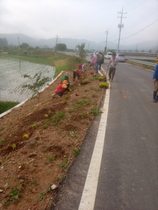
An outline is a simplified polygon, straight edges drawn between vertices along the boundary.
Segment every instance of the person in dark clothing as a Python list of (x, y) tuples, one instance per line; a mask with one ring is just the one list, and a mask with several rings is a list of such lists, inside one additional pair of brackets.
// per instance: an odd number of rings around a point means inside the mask
[(156, 64), (153, 75), (153, 81), (154, 85), (153, 96), (153, 101), (154, 103), (158, 102), (158, 57), (156, 60)]
[(82, 64), (79, 64), (78, 67), (78, 69), (73, 70), (73, 80), (74, 82), (76, 77), (77, 77), (79, 81), (79, 79), (80, 79), (82, 74), (83, 74), (82, 68)]

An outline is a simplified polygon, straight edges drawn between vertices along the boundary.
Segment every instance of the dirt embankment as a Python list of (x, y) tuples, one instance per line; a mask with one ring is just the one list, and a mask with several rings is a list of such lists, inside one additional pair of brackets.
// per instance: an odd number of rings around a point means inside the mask
[(71, 91), (66, 93), (61, 97), (56, 97), (52, 98), (52, 94), (60, 82), (61, 76), (52, 84), (48, 87), (37, 97), (29, 100), (21, 106), (14, 109), (11, 112), (0, 119), (1, 128), (0, 129), (0, 209), (16, 210), (41, 210), (48, 209), (52, 203), (58, 186), (66, 176), (68, 170), (75, 158), (79, 153), (82, 143), (89, 127), (94, 119), (95, 115), (100, 114), (99, 108), (105, 89), (99, 88), (100, 81), (94, 76), (94, 70), (89, 67), (83, 77), (88, 80), (87, 84), (81, 85), (77, 79), (74, 83), (72, 80), (72, 73), (70, 73)]

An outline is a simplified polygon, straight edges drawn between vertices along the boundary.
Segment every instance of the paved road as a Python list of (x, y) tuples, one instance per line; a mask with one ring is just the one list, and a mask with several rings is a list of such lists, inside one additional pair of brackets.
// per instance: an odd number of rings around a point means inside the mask
[[(101, 165), (98, 181), (98, 185), (96, 191), (96, 195), (93, 207), (89, 208), (85, 207), (85, 210), (157, 210), (158, 208), (158, 152), (158, 104), (152, 103), (152, 91), (153, 87), (152, 80), (152, 72), (141, 68), (124, 63), (120, 63), (117, 67), (116, 74), (109, 91), (110, 95), (108, 114)], [(81, 198), (85, 184), (86, 177), (93, 152), (94, 145), (99, 127), (100, 118), (98, 115), (87, 135), (80, 154), (71, 168), (67, 178), (59, 190), (59, 196), (55, 203), (59, 203), (54, 207), (51, 209), (60, 210), (78, 210), (80, 205)], [(93, 194), (93, 189), (86, 189), (90, 192), (89, 195)], [(106, 63), (102, 66), (106, 69)]]

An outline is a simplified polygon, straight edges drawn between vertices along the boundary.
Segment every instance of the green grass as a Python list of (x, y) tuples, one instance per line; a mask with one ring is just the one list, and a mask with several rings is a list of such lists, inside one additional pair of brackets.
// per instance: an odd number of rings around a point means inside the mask
[(0, 114), (10, 109), (18, 104), (20, 103), (18, 102), (4, 101), (5, 102), (1, 101), (0, 102)]
[(80, 101), (77, 101), (75, 105), (74, 103), (74, 107), (77, 108), (81, 108), (81, 107), (90, 105), (90, 101), (84, 100)]

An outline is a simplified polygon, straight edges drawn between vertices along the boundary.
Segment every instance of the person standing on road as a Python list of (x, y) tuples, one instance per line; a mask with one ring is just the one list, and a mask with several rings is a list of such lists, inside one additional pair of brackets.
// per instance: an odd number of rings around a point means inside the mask
[(101, 64), (105, 63), (104, 62), (104, 54), (101, 52), (99, 52), (100, 62), (99, 71), (101, 68)]
[(113, 81), (116, 69), (116, 65), (118, 64), (118, 60), (116, 58), (116, 53), (113, 53), (112, 57), (109, 62), (108, 65), (109, 70), (109, 74), (108, 77), (109, 75), (109, 80), (112, 81)]
[(154, 103), (158, 102), (158, 57), (156, 60), (156, 64), (153, 75), (154, 88), (153, 93), (153, 102), (156, 102)]
[(99, 69), (100, 71), (101, 65), (101, 55), (97, 52), (96, 54), (97, 58), (96, 62), (95, 71), (96, 74), (94, 75), (97, 76), (98, 74)]

